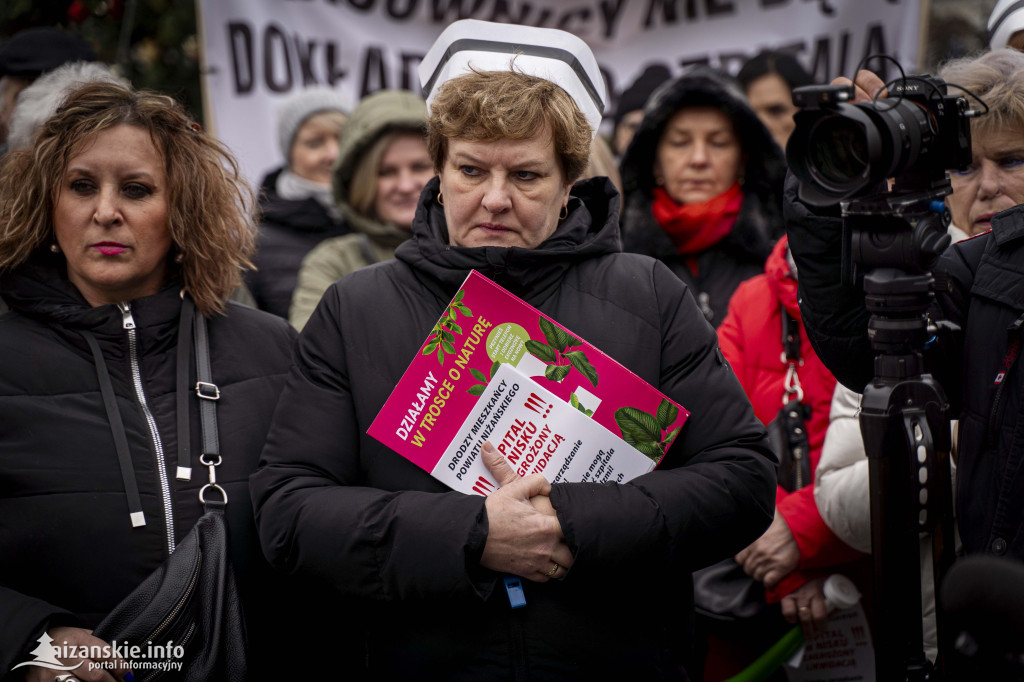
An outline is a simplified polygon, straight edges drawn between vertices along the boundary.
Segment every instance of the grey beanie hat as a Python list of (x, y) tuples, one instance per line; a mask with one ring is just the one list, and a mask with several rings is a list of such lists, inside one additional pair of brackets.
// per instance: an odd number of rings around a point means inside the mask
[(277, 109), (279, 142), (283, 157), (287, 162), (290, 158), (291, 147), (295, 136), (304, 122), (313, 115), (325, 111), (339, 111), (347, 115), (352, 109), (350, 99), (339, 91), (328, 88), (311, 88), (296, 92), (285, 99), (279, 104)]

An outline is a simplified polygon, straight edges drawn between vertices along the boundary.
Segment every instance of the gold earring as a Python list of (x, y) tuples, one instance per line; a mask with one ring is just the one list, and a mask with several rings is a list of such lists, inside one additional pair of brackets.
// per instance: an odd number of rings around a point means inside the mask
[(442, 206), (444, 206), (443, 197), (443, 195), (440, 191), (437, 196), (437, 203)]
[(563, 205), (563, 206), (559, 215), (559, 220), (563, 220), (568, 217), (568, 212), (567, 205)]
[(49, 247), (50, 251), (55, 254), (60, 253), (60, 248), (58, 244), (56, 243), (52, 243)]

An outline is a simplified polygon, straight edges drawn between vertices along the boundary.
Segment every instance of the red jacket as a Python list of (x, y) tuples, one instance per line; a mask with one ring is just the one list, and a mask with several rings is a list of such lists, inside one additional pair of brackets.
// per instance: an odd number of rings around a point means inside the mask
[[(783, 405), (784, 383), (788, 366), (783, 357), (781, 305), (800, 323), (801, 315), (797, 300), (797, 280), (792, 277), (786, 255), (788, 242), (785, 235), (776, 245), (766, 262), (765, 273), (745, 281), (738, 287), (729, 304), (728, 315), (718, 329), (720, 345), (751, 401), (757, 416), (766, 425), (773, 419)], [(852, 560), (861, 555), (841, 541), (822, 520), (815, 503), (812, 482), (791, 494), (778, 486), (776, 508), (788, 525), (800, 552), (798, 568), (767, 593), (769, 602), (777, 601), (816, 576), (813, 570)], [(804, 403), (811, 406), (811, 416), (807, 426), (811, 450), (810, 457), (812, 478), (816, 470), (829, 421), (829, 412), (836, 380), (815, 354), (801, 323), (800, 332), (802, 365), (798, 369), (798, 377), (804, 392)]]

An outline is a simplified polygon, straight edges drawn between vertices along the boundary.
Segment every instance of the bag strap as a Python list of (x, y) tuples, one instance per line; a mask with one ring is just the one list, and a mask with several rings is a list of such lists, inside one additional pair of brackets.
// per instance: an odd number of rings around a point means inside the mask
[(800, 347), (801, 341), (799, 324), (785, 308), (785, 306), (780, 304), (782, 323), (782, 343), (783, 351), (780, 360), (788, 366), (784, 384), (784, 394), (782, 398), (782, 404), (787, 405), (795, 395), (797, 402), (802, 403), (804, 397), (804, 393), (798, 377), (798, 368), (802, 363), (800, 355)]
[[(221, 463), (216, 414), (216, 404), (220, 397), (219, 388), (212, 380), (207, 324), (206, 318), (196, 309), (193, 314), (193, 334), (195, 353), (197, 382), (194, 390), (200, 401), (200, 411), (202, 438), (202, 452), (199, 462), (209, 470), (209, 482), (200, 489), (199, 498), (204, 505), (225, 506), (228, 500), (227, 492), (217, 483), (215, 470)], [(206, 500), (206, 493), (212, 489), (221, 495), (221, 500)]]
[(192, 472), (191, 463), (190, 436), (191, 432), (188, 399), (188, 389), (190, 354), (192, 350), (192, 338), (194, 304), (189, 296), (183, 296), (179, 324), (177, 343), (176, 384), (176, 404), (177, 426), (178, 458), (176, 476), (177, 480), (190, 481)]
[(124, 425), (118, 408), (114, 391), (104, 358), (94, 335), (89, 330), (82, 330), (81, 334), (85, 338), (93, 357), (101, 394), (113, 439), (129, 507), (130, 520), (133, 527), (145, 526), (146, 523)]

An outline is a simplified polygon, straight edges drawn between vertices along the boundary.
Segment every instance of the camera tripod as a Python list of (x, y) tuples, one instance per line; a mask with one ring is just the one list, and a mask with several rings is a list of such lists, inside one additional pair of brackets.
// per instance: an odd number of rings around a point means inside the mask
[[(953, 518), (949, 457), (951, 442), (948, 401), (941, 386), (924, 369), (923, 353), (928, 339), (927, 311), (934, 298), (931, 270), (950, 241), (946, 233), (948, 212), (936, 212), (949, 189), (948, 179), (923, 189), (880, 194), (843, 203), (844, 229), (844, 277), (852, 279), (851, 263), (865, 268), (864, 286), (866, 306), (870, 315), (869, 334), (875, 354), (874, 379), (864, 388), (860, 424), (869, 465), (873, 570), (873, 632), (876, 678), (879, 682), (900, 681), (915, 682), (945, 679), (945, 664), (941, 649), (934, 667), (926, 658), (923, 647), (920, 546), (923, 536), (931, 540), (932, 573), (936, 591), (953, 560)], [(942, 625), (936, 608), (937, 642), (944, 642)]]

